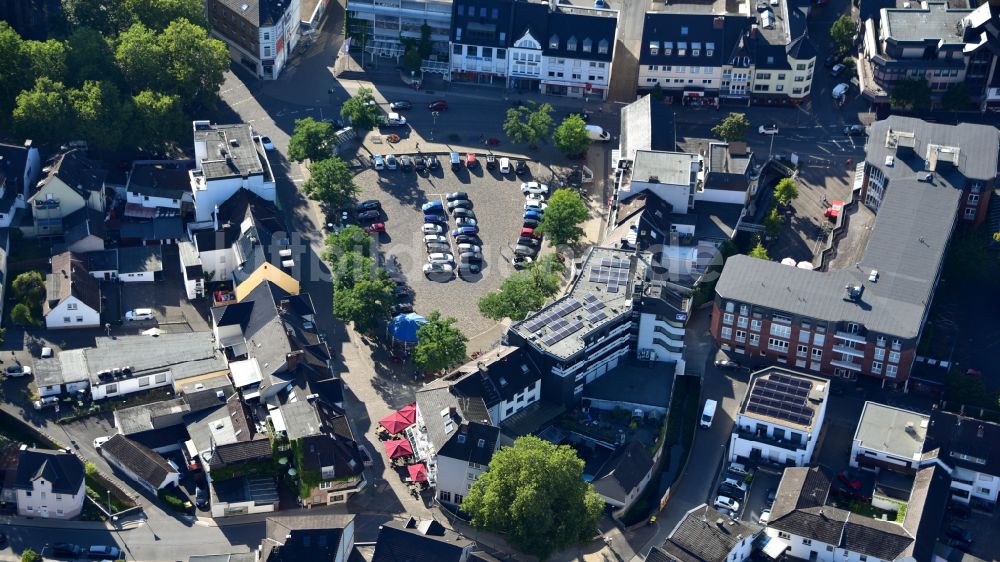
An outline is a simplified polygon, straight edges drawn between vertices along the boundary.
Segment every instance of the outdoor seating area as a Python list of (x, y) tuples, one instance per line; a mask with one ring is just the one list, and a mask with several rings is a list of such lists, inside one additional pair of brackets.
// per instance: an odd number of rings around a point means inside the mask
[(380, 420), (376, 433), (383, 445), (392, 466), (406, 484), (412, 496), (418, 497), (420, 493), (429, 487), (427, 469), (426, 464), (417, 462), (413, 446), (404, 431), (416, 422), (416, 404), (412, 403)]

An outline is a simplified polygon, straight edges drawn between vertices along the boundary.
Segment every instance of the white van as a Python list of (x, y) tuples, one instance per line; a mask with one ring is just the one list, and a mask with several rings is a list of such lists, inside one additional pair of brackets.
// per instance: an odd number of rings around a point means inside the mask
[(709, 399), (706, 401), (700, 421), (701, 428), (710, 428), (713, 421), (717, 406), (717, 401)]
[(841, 83), (833, 88), (832, 93), (832, 97), (835, 99), (839, 99), (846, 95), (850, 87), (848, 83)]
[(499, 170), (501, 174), (509, 174), (511, 170), (509, 158), (505, 157), (499, 158)]
[(610, 134), (602, 129), (600, 126), (594, 125), (586, 125), (585, 128), (587, 132), (589, 139), (593, 141), (606, 142), (610, 141)]
[(152, 308), (136, 308), (125, 313), (125, 320), (130, 322), (133, 321), (150, 320), (154, 317)]

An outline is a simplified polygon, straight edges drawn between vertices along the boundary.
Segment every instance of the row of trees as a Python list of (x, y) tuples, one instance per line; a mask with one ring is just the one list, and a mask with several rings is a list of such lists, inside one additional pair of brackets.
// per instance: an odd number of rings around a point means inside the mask
[(20, 135), (44, 142), (59, 142), (74, 138), (85, 140), (96, 148), (108, 150), (130, 147), (156, 150), (179, 137), (193, 111), (214, 104), (230, 58), (223, 42), (209, 38), (202, 3), (197, 0), (62, 0), (67, 22), (65, 36), (44, 41), (23, 40), (8, 24), (0, 21), (0, 59), (17, 62), (0, 67), (0, 125), (11, 127)]
[(503, 126), (505, 134), (515, 143), (526, 143), (534, 148), (540, 142), (547, 142), (550, 136), (559, 150), (571, 157), (582, 155), (590, 144), (590, 139), (586, 130), (586, 123), (579, 114), (568, 115), (553, 132), (555, 121), (552, 115), (553, 108), (549, 103), (538, 104), (530, 100), (529, 102), (507, 110)]
[(548, 298), (556, 294), (561, 286), (563, 275), (566, 269), (559, 254), (550, 254), (541, 258), (524, 271), (516, 272), (503, 281), (499, 291), (483, 296), (478, 303), (479, 311), (483, 316), (498, 321), (508, 317), (516, 321), (524, 319), (529, 312), (540, 309)]

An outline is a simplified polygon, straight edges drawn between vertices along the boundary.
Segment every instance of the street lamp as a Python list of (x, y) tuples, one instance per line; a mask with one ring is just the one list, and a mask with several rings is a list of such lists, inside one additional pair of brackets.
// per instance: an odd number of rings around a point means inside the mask
[(434, 130), (436, 126), (436, 120), (440, 113), (439, 111), (432, 111), (431, 115), (433, 120), (432, 123), (432, 128), (430, 132), (430, 140), (434, 141)]
[(108, 505), (108, 512), (110, 515), (113, 511), (112, 509), (111, 498), (111, 491), (107, 489)]

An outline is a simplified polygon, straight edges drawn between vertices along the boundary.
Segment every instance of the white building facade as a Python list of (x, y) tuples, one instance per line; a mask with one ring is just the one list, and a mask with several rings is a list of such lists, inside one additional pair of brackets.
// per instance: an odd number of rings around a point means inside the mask
[(90, 328), (100, 326), (100, 312), (92, 308), (78, 298), (71, 296), (61, 302), (47, 313), (45, 318), (47, 329)]
[(191, 171), (191, 186), (195, 208), (195, 219), (198, 223), (211, 221), (214, 210), (237, 192), (240, 188), (244, 188), (272, 203), (276, 200), (276, 188), (273, 173), (259, 136), (255, 135), (249, 124), (214, 125), (207, 121), (194, 121), (193, 126), (196, 169)]

